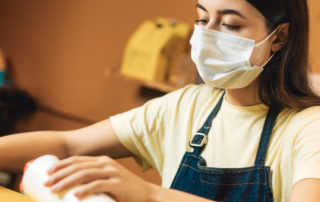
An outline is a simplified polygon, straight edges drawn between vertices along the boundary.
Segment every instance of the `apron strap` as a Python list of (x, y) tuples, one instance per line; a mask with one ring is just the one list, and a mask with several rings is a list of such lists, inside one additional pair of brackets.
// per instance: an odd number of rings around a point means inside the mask
[(194, 136), (191, 142), (190, 141), (190, 146), (193, 148), (195, 153), (200, 154), (203, 150), (208, 141), (208, 134), (210, 130), (212, 122), (212, 121), (215, 117), (219, 111), (220, 110), (224, 97), (225, 93), (224, 91), (219, 101), (203, 125), (197, 132)]
[(281, 110), (279, 109), (280, 108), (270, 107), (264, 125), (259, 145), (258, 150), (255, 161), (255, 166), (265, 166), (265, 161), (268, 149), (269, 144), (271, 137), (273, 129), (276, 123), (276, 120)]

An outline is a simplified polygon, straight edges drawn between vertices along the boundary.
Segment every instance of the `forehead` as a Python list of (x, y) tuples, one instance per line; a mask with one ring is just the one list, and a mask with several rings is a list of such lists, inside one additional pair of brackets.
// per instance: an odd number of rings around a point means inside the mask
[(260, 11), (258, 10), (251, 4), (246, 0), (198, 0), (198, 4), (199, 4), (205, 8), (207, 13), (210, 15), (215, 15), (217, 14), (219, 10), (224, 10), (226, 9), (235, 10), (239, 12), (244, 16), (249, 19), (252, 18), (257, 18), (263, 20), (264, 20), (264, 17)]

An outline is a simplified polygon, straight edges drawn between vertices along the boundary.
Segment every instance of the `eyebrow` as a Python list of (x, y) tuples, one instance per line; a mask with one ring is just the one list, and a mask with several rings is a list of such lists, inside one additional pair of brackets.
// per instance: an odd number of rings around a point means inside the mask
[(201, 4), (197, 3), (196, 6), (196, 8), (199, 8), (207, 12), (207, 9), (202, 6)]
[[(217, 14), (218, 13), (220, 15), (224, 15), (231, 14), (236, 15), (244, 19), (246, 19), (246, 17), (239, 12), (239, 11), (231, 9), (225, 9), (221, 10), (218, 10)], [(196, 7), (201, 9), (207, 12), (208, 12), (206, 8), (204, 8), (201, 4), (197, 3)]]
[(239, 11), (231, 9), (223, 9), (225, 10), (220, 10), (219, 9), (218, 14), (222, 15), (231, 14), (236, 15), (244, 19), (246, 19), (246, 17), (239, 12)]

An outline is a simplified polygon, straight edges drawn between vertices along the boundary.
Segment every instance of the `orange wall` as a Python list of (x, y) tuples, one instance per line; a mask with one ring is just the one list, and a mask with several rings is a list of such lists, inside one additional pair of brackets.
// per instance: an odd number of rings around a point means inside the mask
[(154, 1), (144, 0), (124, 0), (118, 1), (96, 0), (91, 1), (85, 0), (32, 0), (28, 1), (8, 0), (1, 2), (0, 17), (1, 30), (0, 37), (0, 45), (13, 60), (16, 71), (16, 77), (18, 85), (28, 90), (43, 104), (80, 116), (95, 120), (101, 120), (112, 114), (120, 112), (143, 103), (144, 99), (137, 96), (137, 86), (118, 78), (111, 78), (105, 75), (106, 69), (119, 66), (126, 41), (135, 29), (143, 20), (154, 19), (159, 16), (170, 17), (192, 22), (194, 10), (194, 1), (177, 0), (173, 1), (169, 0)]
[[(12, 60), (15, 70), (15, 76), (18, 86), (28, 91), (43, 105), (84, 118), (96, 121), (104, 119), (112, 115), (142, 104), (149, 99), (139, 96), (139, 84), (116, 77), (110, 77), (105, 74), (106, 70), (119, 66), (125, 45), (128, 38), (143, 20), (155, 19), (160, 16), (168, 17), (192, 23), (195, 11), (195, 2), (182, 0), (163, 0), (159, 1), (141, 0), (123, 0), (119, 1), (99, 0), (31, 0), (27, 1), (13, 0), (1, 0), (0, 13), (0, 46)], [(53, 129), (64, 130), (82, 127), (79, 123), (72, 122), (40, 112), (36, 114), (32, 121), (20, 126), (20, 130), (48, 130)], [(120, 161), (133, 169), (136, 173), (151, 181), (159, 183), (159, 176), (153, 171), (142, 174), (132, 160)]]
[(310, 14), (310, 19), (311, 23), (310, 28), (311, 26), (310, 45), (310, 49), (311, 53), (310, 56), (312, 67), (314, 72), (320, 73), (320, 54), (319, 50), (320, 44), (320, 1), (316, 0), (309, 0)]
[[(149, 99), (139, 95), (139, 87), (137, 83), (120, 78), (107, 76), (106, 70), (119, 66), (127, 39), (143, 20), (154, 19), (160, 16), (169, 17), (185, 21), (192, 24), (195, 17), (195, 1), (177, 0), (161, 0), (157, 1), (143, 0), (123, 0), (119, 1), (99, 0), (0, 0), (1, 4), (0, 9), (0, 45), (12, 60), (15, 70), (15, 76), (18, 86), (28, 91), (42, 104), (61, 111), (96, 121), (104, 119), (112, 115), (142, 104)], [(47, 130), (51, 129), (66, 130), (84, 126), (78, 123), (69, 121), (40, 112), (36, 114), (33, 120), (27, 124), (21, 126), (19, 130)], [(312, 33), (311, 38), (311, 55), (314, 71), (320, 72), (320, 62), (317, 50), (320, 45), (320, 3), (316, 0), (310, 0)], [(142, 176), (152, 181), (159, 182), (159, 177), (152, 171)], [(132, 160), (123, 163), (132, 167)], [(134, 171), (140, 175), (138, 168), (134, 166)]]

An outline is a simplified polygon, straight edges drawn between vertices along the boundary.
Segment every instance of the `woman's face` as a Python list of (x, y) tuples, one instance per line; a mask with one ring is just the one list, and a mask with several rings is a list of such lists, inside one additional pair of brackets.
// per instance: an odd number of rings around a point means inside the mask
[[(199, 25), (208, 29), (211, 29), (249, 39), (255, 40), (257, 43), (263, 40), (269, 35), (271, 30), (267, 29), (266, 21), (263, 15), (252, 5), (245, 0), (198, 0), (197, 8), (198, 16), (197, 21)], [(252, 64), (261, 66), (266, 62), (271, 55), (271, 48), (272, 42), (276, 37), (275, 35), (265, 42), (260, 46), (255, 48), (249, 62), (253, 63)]]

